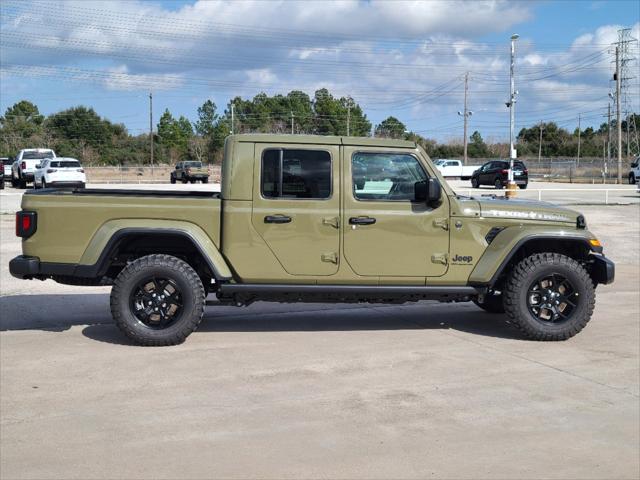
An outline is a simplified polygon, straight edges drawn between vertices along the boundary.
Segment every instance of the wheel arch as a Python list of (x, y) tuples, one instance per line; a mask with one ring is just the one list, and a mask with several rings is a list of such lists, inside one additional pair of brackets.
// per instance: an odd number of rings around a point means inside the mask
[(469, 277), (469, 283), (473, 285), (483, 285), (491, 288), (498, 285), (513, 265), (523, 259), (533, 254), (546, 252), (563, 254), (578, 260), (587, 261), (591, 253), (602, 253), (602, 247), (594, 247), (589, 241), (594, 236), (585, 230), (575, 234), (567, 234), (563, 232), (539, 232), (505, 239), (504, 234), (510, 229), (504, 229), (487, 248)]
[(104, 225), (93, 237), (76, 269), (76, 274), (85, 277), (102, 277), (123, 266), (130, 258), (159, 253), (173, 255), (190, 263), (196, 270), (205, 273), (207, 269), (210, 275), (218, 281), (224, 281), (232, 279), (232, 274), (225, 260), (217, 247), (200, 227), (191, 224), (185, 225), (171, 225), (171, 223), (181, 224), (185, 222), (162, 222), (170, 225), (126, 226), (119, 226), (117, 220), (115, 225)]

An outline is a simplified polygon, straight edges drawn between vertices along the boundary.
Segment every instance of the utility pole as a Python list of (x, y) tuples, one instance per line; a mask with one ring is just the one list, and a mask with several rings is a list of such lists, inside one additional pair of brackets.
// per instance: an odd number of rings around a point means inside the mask
[(351, 99), (352, 98), (348, 97), (347, 102), (347, 136), (350, 136), (350, 117), (351, 103)]
[(579, 167), (580, 161), (581, 139), (581, 115), (579, 112), (578, 119), (578, 139), (577, 158), (577, 164)]
[(541, 153), (542, 139), (543, 127), (543, 123), (544, 122), (540, 121), (539, 128), (540, 132), (539, 137), (539, 144), (538, 161), (539, 166), (541, 162)]
[(154, 155), (154, 149), (153, 126), (152, 102), (152, 91), (149, 94), (149, 125), (150, 147), (150, 162), (152, 175), (153, 175)]
[(458, 111), (458, 115), (463, 116), (464, 122), (464, 138), (463, 142), (464, 146), (464, 158), (463, 162), (466, 166), (468, 159), (468, 118), (474, 113), (468, 110), (467, 102), (468, 94), (468, 82), (469, 72), (465, 72), (464, 97), (464, 108), (463, 112)]
[(616, 119), (617, 123), (616, 127), (617, 131), (617, 180), (618, 184), (622, 184), (622, 136), (620, 112), (621, 107), (620, 96), (621, 77), (620, 70), (619, 48), (617, 45), (615, 50), (616, 68), (616, 74), (615, 78), (616, 82)]
[(291, 111), (291, 133), (293, 136), (294, 132), (294, 118), (293, 111)]
[(231, 105), (231, 132), (232, 136), (234, 134), (235, 114), (235, 106), (233, 102)]
[(608, 166), (611, 161), (611, 104), (609, 101), (608, 106), (608, 113), (607, 118), (608, 116), (607, 129), (607, 159), (605, 164), (605, 168), (604, 170), (606, 175), (608, 172)]
[(513, 171), (514, 169), (514, 162), (516, 158), (516, 150), (514, 147), (515, 137), (514, 133), (515, 123), (515, 106), (517, 93), (515, 89), (514, 67), (515, 65), (515, 41), (519, 38), (519, 34), (512, 34), (511, 39), (511, 50), (510, 73), (510, 99), (507, 105), (510, 110), (510, 162), (508, 174), (508, 183), (506, 195), (508, 197), (515, 196), (517, 187), (514, 181)]

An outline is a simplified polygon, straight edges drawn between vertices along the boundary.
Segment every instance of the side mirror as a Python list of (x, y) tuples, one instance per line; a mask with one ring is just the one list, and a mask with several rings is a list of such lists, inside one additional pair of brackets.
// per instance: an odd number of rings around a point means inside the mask
[(37, 169), (41, 169), (42, 167), (42, 165), (40, 164), (38, 164), (34, 167)]
[(422, 202), (428, 205), (434, 205), (440, 203), (441, 193), (441, 186), (437, 179), (433, 178), (432, 178), (414, 183), (414, 193), (416, 202)]

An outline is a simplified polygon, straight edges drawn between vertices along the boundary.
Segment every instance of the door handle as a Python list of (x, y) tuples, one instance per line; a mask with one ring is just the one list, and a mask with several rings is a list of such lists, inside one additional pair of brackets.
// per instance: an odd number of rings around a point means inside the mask
[(371, 217), (351, 217), (349, 220), (349, 224), (354, 225), (371, 225), (376, 223), (376, 219)]
[(284, 215), (269, 215), (264, 217), (264, 223), (268, 223), (281, 224), (290, 223), (292, 220), (292, 218), (288, 216)]

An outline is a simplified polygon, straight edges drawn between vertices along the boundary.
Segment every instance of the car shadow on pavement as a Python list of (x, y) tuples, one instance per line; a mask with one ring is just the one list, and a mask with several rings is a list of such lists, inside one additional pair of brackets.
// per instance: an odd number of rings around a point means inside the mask
[[(437, 329), (461, 331), (478, 335), (511, 339), (523, 339), (518, 331), (507, 323), (504, 315), (488, 314), (472, 304), (441, 304), (430, 302), (400, 305), (336, 304), (285, 304), (258, 302), (248, 307), (216, 306), (206, 308), (202, 324), (196, 333), (238, 332), (332, 331)], [(83, 294), (21, 295), (0, 297), (0, 331), (25, 330), (36, 330), (62, 332), (74, 326), (86, 326), (82, 332), (85, 337), (102, 342), (124, 345), (133, 345), (113, 324), (109, 306), (109, 294)]]

